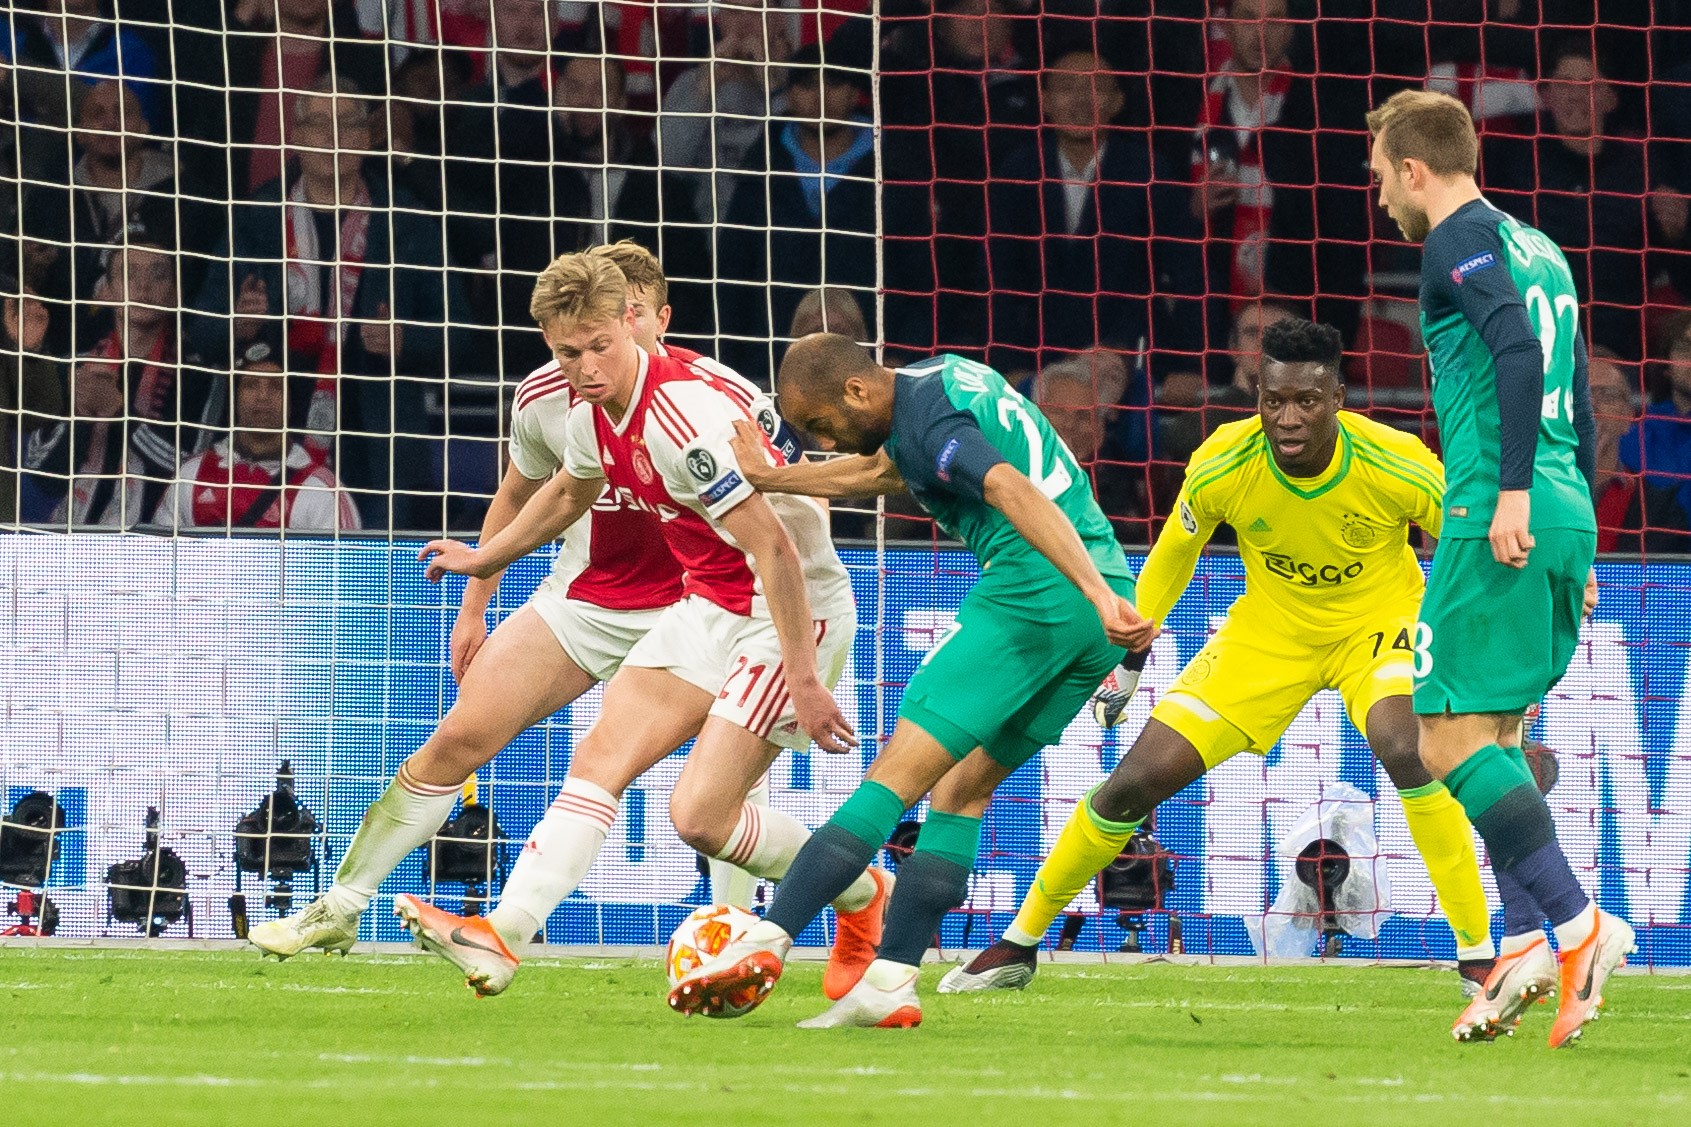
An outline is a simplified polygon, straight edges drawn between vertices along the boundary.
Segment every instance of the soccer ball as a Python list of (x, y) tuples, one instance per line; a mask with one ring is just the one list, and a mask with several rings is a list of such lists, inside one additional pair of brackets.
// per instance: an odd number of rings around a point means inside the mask
[(670, 938), (665, 957), (665, 969), (669, 984), (673, 987), (704, 962), (718, 954), (729, 944), (738, 939), (758, 921), (758, 917), (743, 909), (730, 905), (714, 905), (698, 908), (680, 924)]

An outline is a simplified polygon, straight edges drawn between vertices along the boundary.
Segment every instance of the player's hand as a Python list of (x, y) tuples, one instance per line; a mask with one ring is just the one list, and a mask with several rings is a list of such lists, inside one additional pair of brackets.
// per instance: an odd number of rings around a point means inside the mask
[(431, 582), (439, 582), (448, 572), (482, 579), (491, 578), (500, 569), (485, 559), (480, 551), (456, 540), (439, 539), (428, 542), (419, 553), (418, 560), (426, 563), (425, 578)]
[(734, 434), (730, 443), (742, 477), (755, 489), (762, 489), (769, 479), (768, 473), (773, 467), (769, 460), (765, 447), (766, 437), (754, 423), (745, 419), (739, 419), (734, 422)]
[(1493, 520), (1490, 527), (1489, 538), (1495, 560), (1502, 565), (1518, 569), (1526, 567), (1529, 554), (1536, 542), (1530, 532), (1530, 493), (1525, 490), (1506, 490), (1499, 492)]
[(1589, 574), (1583, 597), (1583, 618), (1588, 619), (1592, 616), (1599, 603), (1599, 593), (1596, 574), (1594, 567)]
[(461, 685), (472, 662), (487, 639), (488, 634), (485, 612), (479, 611), (473, 613), (461, 608), (456, 618), (450, 637), (450, 667), (455, 681)]
[(1134, 653), (1146, 650), (1160, 631), (1159, 625), (1154, 621), (1141, 617), (1133, 606), (1120, 596), (1112, 592), (1107, 599), (1100, 599), (1095, 605), (1107, 638), (1112, 645), (1125, 647)]
[(805, 681), (789, 684), (788, 689), (799, 725), (824, 752), (843, 753), (854, 749), (859, 745), (855, 734), (833, 696), (819, 680), (812, 678)]

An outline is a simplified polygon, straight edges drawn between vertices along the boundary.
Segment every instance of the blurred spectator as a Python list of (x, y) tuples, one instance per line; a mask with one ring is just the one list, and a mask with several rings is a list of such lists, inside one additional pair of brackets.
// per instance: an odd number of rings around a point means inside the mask
[(1276, 302), (1260, 301), (1244, 305), (1236, 311), (1225, 353), (1212, 359), (1211, 372), (1226, 371), (1226, 383), (1205, 383), (1192, 376), (1165, 382), (1159, 404), (1169, 409), (1161, 420), (1162, 452), (1169, 460), (1183, 464), (1200, 443), (1220, 425), (1253, 415), (1257, 410), (1262, 334), (1268, 326), (1297, 314), (1290, 307)]
[(794, 47), (787, 33), (789, 14), (757, 0), (713, 4), (714, 38), (711, 56), (669, 82), (664, 93), (659, 128), (664, 167), (687, 171), (693, 183), (696, 214), (710, 219), (728, 214), (736, 179), (731, 173), (742, 165), (748, 151), (767, 130), (769, 119), (784, 114), (786, 73), (781, 64), (791, 57)]
[(330, 77), (351, 82), (369, 92), (386, 92), (387, 62), (383, 45), (363, 37), (352, 0), (235, 0), (230, 4), (207, 0), (177, 0), (174, 41), (176, 114), (181, 136), (182, 179), (212, 199), (245, 199), (259, 187), (283, 174), (284, 127), (294, 118), (297, 99)]
[[(1668, 69), (1650, 87), (1650, 127), (1653, 140), (1649, 158), (1651, 220), (1668, 247), (1654, 255), (1651, 267), (1660, 274), (1651, 278), (1659, 292), (1652, 295), (1657, 304), (1691, 304), (1691, 179), (1691, 60), (1681, 65)], [(1671, 295), (1660, 295), (1661, 282), (1672, 289)]]
[(628, 238), (654, 250), (663, 264), (673, 292), (677, 335), (708, 334), (711, 311), (709, 233), (694, 211), (691, 189), (678, 174), (660, 170), (653, 140), (630, 131), (620, 65), (615, 60), (580, 56), (567, 61), (550, 84), (551, 115), (514, 139), (500, 179), (506, 212), (499, 223), (506, 331), (521, 335), (507, 346), (508, 361), (512, 349), (537, 347), (527, 310), (535, 275), (558, 254)]
[[(870, 83), (868, 47), (855, 39), (861, 20), (846, 24), (827, 45), (802, 48), (791, 60), (788, 96), (790, 120), (774, 120), (762, 141), (748, 152), (726, 221), (716, 227), (723, 360), (755, 381), (767, 380), (772, 373), (770, 339), (790, 320), (804, 292), (824, 284), (872, 291), (876, 285), (877, 213), (873, 131), (863, 110)], [(885, 259), (887, 340), (907, 340), (910, 307), (899, 295), (927, 292), (929, 250), (912, 239), (885, 239), (879, 244)], [(879, 218), (889, 236), (931, 231), (927, 216), (899, 208), (890, 197)], [(921, 313), (923, 334), (932, 332)]]
[[(447, 197), (453, 212), (491, 218), (499, 209), (498, 159), (510, 155), (513, 136), (525, 128), (544, 130), (553, 43), (558, 27), (554, 5), (536, 0), (491, 0), (493, 61), (483, 78), (459, 91), (460, 102), (445, 109), (445, 155), (449, 160)], [(453, 250), (465, 264), (492, 267), (495, 250), (490, 218), (476, 224), (459, 223), (453, 237)]]
[(1653, 268), (1645, 252), (1687, 248), (1683, 209), (1647, 204), (1650, 191), (1642, 141), (1617, 135), (1611, 121), (1620, 97), (1586, 43), (1568, 41), (1550, 57), (1540, 89), (1545, 110), (1539, 121), (1539, 135), (1532, 139), (1487, 137), (1488, 194), (1500, 207), (1535, 225), (1560, 246), (1569, 260), (1583, 305), (1589, 309), (1592, 343), (1609, 347), (1629, 360), (1640, 357), (1643, 346), (1642, 308)]
[(25, 483), (21, 508), (24, 521), (37, 523), (120, 527), (142, 522), (175, 476), (181, 455), (197, 451), (209, 438), (208, 429), (223, 413), (221, 389), (204, 375), (179, 367), (175, 329), (177, 307), (176, 270), (170, 253), (156, 244), (135, 242), (113, 250), (107, 271), (96, 288), (95, 300), (113, 309), (110, 332), (72, 365), (70, 419), (32, 435), (25, 454)]
[(1618, 442), (1618, 461), (1628, 471), (1643, 474), (1647, 486), (1671, 491), (1682, 513), (1691, 513), (1691, 310), (1684, 310), (1671, 319), (1661, 341), (1662, 360), (1651, 374), (1652, 400), (1642, 418), (1628, 429)]
[(392, 80), (393, 96), (386, 106), (393, 175), (418, 201), (431, 210), (442, 210), (446, 205), (447, 180), (442, 156), (445, 148), (444, 112), (447, 105), (461, 101), (469, 73), (461, 56), (449, 56), (435, 48), (421, 47), (407, 50), (404, 61), (394, 69)]
[(149, 119), (158, 120), (163, 107), (158, 84), (151, 81), (166, 77), (146, 42), (129, 30), (122, 29), (113, 17), (109, 0), (40, 0), (38, 15), (9, 10), (0, 17), (0, 58), (14, 74), (16, 92), (22, 117), (40, 125), (63, 127), (73, 120), (84, 93), (100, 78), (121, 77), (134, 83)]
[(859, 300), (852, 292), (836, 287), (824, 287), (810, 291), (800, 300), (788, 329), (787, 338), (793, 340), (813, 333), (828, 332), (844, 335), (862, 343), (869, 339), (867, 326)]
[(1370, 220), (1366, 194), (1366, 149), (1354, 124), (1365, 107), (1352, 104), (1354, 90), (1331, 79), (1318, 98), (1315, 81), (1294, 61), (1301, 26), (1288, 21), (1286, 0), (1231, 0), (1219, 20), (1229, 49), (1228, 60), (1210, 83), (1191, 151), (1192, 213), (1205, 225), (1209, 293), (1228, 297), (1209, 324), (1228, 324), (1227, 305), (1235, 310), (1261, 294), (1316, 300), (1318, 318), (1350, 331), (1356, 322)]
[[(73, 138), (76, 161), (67, 183), (36, 184), (27, 191), (23, 213), (24, 254), (32, 284), (47, 299), (81, 306), (89, 301), (111, 248), (128, 228), (144, 232), (144, 238), (194, 252), (178, 262), (185, 270), (184, 285), (197, 288), (203, 269), (203, 255), (211, 249), (205, 239), (215, 236), (216, 214), (202, 201), (178, 195), (174, 157), (168, 147), (156, 140), (132, 86), (106, 79), (88, 89), (78, 106)], [(71, 318), (64, 316), (53, 341), (58, 350), (69, 351)], [(178, 231), (189, 240), (186, 245), (177, 244)]]
[(994, 366), (1008, 375), (1037, 368), (1046, 349), (1073, 352), (1100, 348), (1136, 353), (1151, 348), (1155, 369), (1163, 375), (1180, 365), (1195, 366), (1201, 353), (1202, 256), (1187, 206), (1187, 192), (1174, 169), (1159, 161), (1145, 132), (1112, 127), (1125, 102), (1120, 85), (1096, 54), (1073, 51), (1057, 59), (1041, 78), (1045, 129), (1007, 159), (990, 188), (991, 331)]
[(304, 423), (313, 432), (342, 431), (338, 469), (348, 485), (358, 490), (365, 527), (388, 527), (387, 491), (396, 490), (394, 526), (411, 529), (438, 527), (433, 491), (426, 392), (442, 377), (445, 344), (444, 309), (456, 305), (438, 221), (418, 212), (415, 202), (399, 188), (390, 200), (387, 179), (365, 174), (372, 115), (370, 103), (354, 85), (323, 78), (296, 101), (285, 142), (298, 173), (263, 186), (252, 201), (235, 207), (232, 242), (214, 260), (196, 304), (192, 333), (194, 349), (212, 369), (227, 370), (232, 344), (244, 349), (269, 325), (285, 324), (288, 371), (318, 376)]
[(1128, 365), (1120, 354), (1100, 349), (1047, 365), (1034, 378), (1030, 395), (1092, 482), (1101, 508), (1112, 523), (1119, 541), (1138, 543), (1145, 542), (1146, 496), (1142, 456), (1134, 458), (1119, 440), (1118, 418), (1128, 381)]
[(0, 456), (0, 524), (14, 524), (18, 518), (18, 453), (38, 430), (65, 416), (62, 366), (43, 353), (51, 318), (47, 308), (28, 287), (20, 287), (15, 278), (0, 275), (0, 367)]
[(1674, 488), (1653, 485), (1621, 463), (1621, 441), (1637, 423), (1635, 404), (1636, 380), (1627, 377), (1613, 352), (1602, 348), (1592, 350), (1589, 367), (1590, 389), (1597, 431), (1595, 492), (1599, 552), (1683, 553), (1691, 547), (1691, 519), (1677, 501)]
[(328, 466), (324, 455), (291, 438), (287, 429), (286, 395), (288, 382), (272, 346), (262, 341), (251, 344), (234, 364), (231, 433), (183, 463), (176, 483), (164, 493), (153, 522), (170, 529), (240, 528), (339, 531), (355, 531), (360, 527), (356, 508)]
[(908, 205), (931, 209), (935, 224), (933, 245), (935, 286), (932, 339), (909, 342), (919, 347), (985, 349), (989, 333), (988, 218), (988, 181), (1001, 173), (1010, 153), (1033, 142), (1039, 122), (1038, 84), (1016, 42), (1016, 24), (1006, 0), (938, 0), (930, 17), (897, 22), (882, 56), (882, 99), (885, 179), (903, 185)]

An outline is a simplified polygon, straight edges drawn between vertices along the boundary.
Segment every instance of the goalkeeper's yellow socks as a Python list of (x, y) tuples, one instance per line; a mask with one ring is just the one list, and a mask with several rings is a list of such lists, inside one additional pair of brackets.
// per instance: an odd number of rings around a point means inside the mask
[(1490, 959), (1495, 955), (1489, 930), (1490, 914), (1481, 883), (1473, 831), (1460, 803), (1453, 797), (1443, 783), (1435, 780), (1425, 786), (1399, 791), (1409, 832), (1424, 862), (1442, 909), (1455, 935), (1458, 959)]
[(1116, 859), (1142, 821), (1114, 822), (1100, 816), (1092, 807), (1093, 791), (1089, 791), (1079, 802), (1040, 869), (1012, 925), (1004, 932), (1004, 940), (1024, 946), (1037, 946), (1054, 920), (1096, 874)]

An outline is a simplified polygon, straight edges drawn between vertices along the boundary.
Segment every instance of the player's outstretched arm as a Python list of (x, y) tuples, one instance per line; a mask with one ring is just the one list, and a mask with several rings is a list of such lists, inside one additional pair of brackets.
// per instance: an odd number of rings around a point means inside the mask
[(436, 583), (448, 572), (484, 579), (499, 575), (506, 566), (539, 547), (556, 539), (591, 509), (604, 487), (602, 478), (582, 479), (560, 470), (535, 493), (514, 519), (491, 540), (474, 548), (455, 540), (445, 539), (431, 541), (419, 552), (419, 560), (427, 562), (426, 579)]
[(742, 474), (750, 485), (762, 492), (800, 495), (832, 499), (874, 496), (902, 492), (906, 486), (889, 457), (882, 451), (872, 455), (852, 455), (821, 461), (811, 460), (779, 467), (771, 464), (764, 449), (765, 442), (761, 431), (749, 421), (739, 420), (734, 423), (735, 432), (731, 444)]
[(767, 499), (752, 493), (719, 518), (724, 528), (749, 555), (763, 588), (780, 644), (786, 684), (800, 725), (825, 752), (844, 752), (858, 746), (854, 732), (818, 674), (813, 623), (800, 556), (794, 542)]
[(1023, 474), (1009, 464), (1001, 461), (988, 471), (983, 480), (985, 502), (1003, 513), (1025, 540), (1049, 560), (1096, 608), (1111, 643), (1140, 652), (1148, 647), (1156, 633), (1155, 623), (1145, 620), (1105, 582), (1068, 517)]
[[(485, 613), (502, 577), (502, 570), (486, 578), (471, 578), (466, 586), (450, 639), (450, 665), (455, 681), (461, 681), (488, 635)], [(527, 503), (546, 483), (546, 478), (532, 479), (523, 474), (513, 461), (507, 469), (485, 515), (477, 543), (488, 544), (513, 521)]]
[(1191, 581), (1203, 549), (1213, 532), (1214, 524), (1198, 513), (1199, 508), (1184, 488), (1177, 502), (1175, 514), (1165, 521), (1138, 576), (1137, 585), (1137, 610), (1146, 620), (1158, 624), (1162, 623)]

